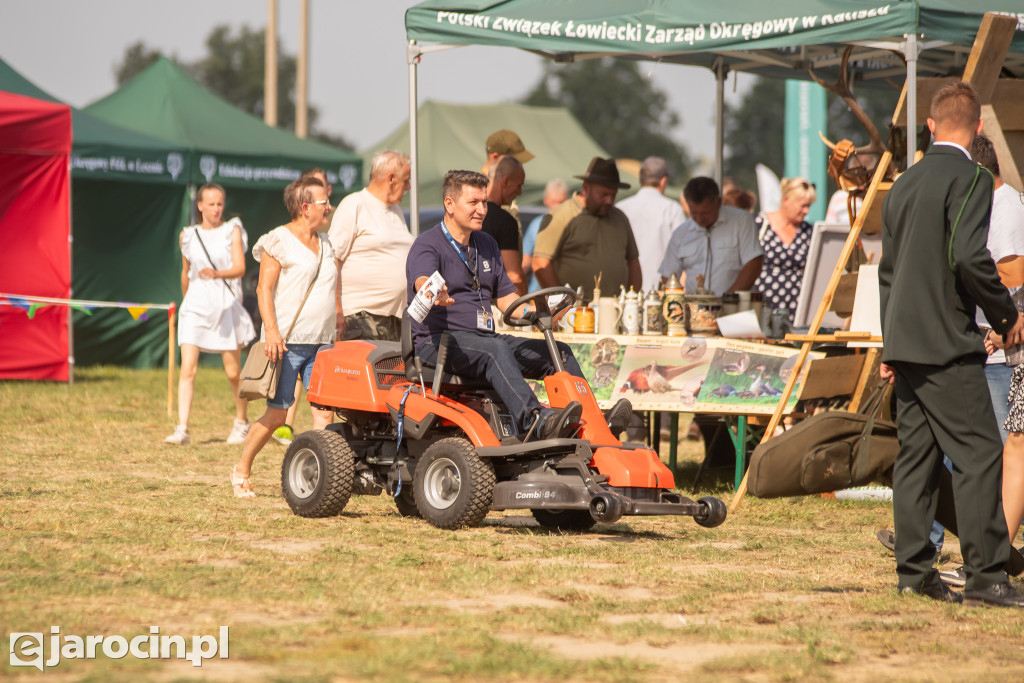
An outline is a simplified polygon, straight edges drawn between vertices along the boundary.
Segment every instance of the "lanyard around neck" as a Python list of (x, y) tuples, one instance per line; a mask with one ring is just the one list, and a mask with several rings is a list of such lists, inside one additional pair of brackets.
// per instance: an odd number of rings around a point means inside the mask
[[(450, 233), (442, 220), (441, 225), (442, 230), (448, 242), (455, 251), (471, 275), (473, 280), (473, 289), (480, 293), (481, 286), (477, 271), (479, 267), (479, 254), (477, 260), (476, 267), (471, 266), (467, 257), (457, 242)], [(472, 239), (472, 235), (470, 235), (470, 242)]]

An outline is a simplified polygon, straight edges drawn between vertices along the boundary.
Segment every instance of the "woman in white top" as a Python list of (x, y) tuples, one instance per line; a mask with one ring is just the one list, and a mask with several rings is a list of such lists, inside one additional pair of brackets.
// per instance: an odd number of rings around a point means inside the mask
[[(317, 231), (326, 225), (330, 207), (325, 186), (315, 176), (295, 180), (285, 191), (285, 203), (293, 220), (261, 237), (253, 248), (253, 256), (261, 264), (257, 293), (263, 324), (263, 339), (267, 358), (281, 362), (281, 373), (275, 396), (268, 399), (266, 413), (253, 424), (245, 441), (241, 459), (232, 470), (231, 479), (236, 497), (249, 498), (255, 496), (250, 481), (251, 464), (277, 428), (285, 424), (287, 409), (295, 400), (295, 381), (299, 376), (308, 390), (314, 360), (320, 346), (334, 341), (340, 320), (337, 269), (328, 239)], [(314, 429), (324, 429), (331, 422), (332, 412), (311, 407)], [(307, 289), (310, 293), (303, 303)]]
[(224, 189), (217, 184), (205, 184), (198, 190), (197, 207), (202, 219), (200, 223), (183, 229), (180, 238), (182, 261), (181, 284), (184, 296), (178, 318), (178, 338), (180, 347), (181, 367), (178, 390), (178, 426), (164, 442), (176, 445), (189, 445), (188, 425), (200, 352), (220, 353), (235, 402), (236, 416), (227, 443), (242, 444), (248, 431), (247, 401), (238, 397), (240, 370), (240, 348), (255, 338), (255, 331), (251, 320), (241, 303), (242, 293), (241, 278), (245, 273), (244, 252), (248, 244), (245, 231), (238, 219), (222, 222), (225, 199)]

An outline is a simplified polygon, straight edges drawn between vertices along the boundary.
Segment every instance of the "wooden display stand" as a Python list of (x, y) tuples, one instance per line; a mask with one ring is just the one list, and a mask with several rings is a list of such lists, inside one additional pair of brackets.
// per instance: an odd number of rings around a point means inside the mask
[[(974, 86), (982, 105), (983, 131), (995, 145), (1003, 181), (1019, 191), (1024, 190), (1015, 157), (1024, 156), (1024, 81), (998, 79), (1016, 29), (1017, 18), (989, 13), (984, 16), (966, 66), (962, 80)], [(761, 444), (772, 438), (781, 421), (783, 410), (791, 395), (797, 378), (813, 343), (823, 341), (882, 341), (868, 333), (853, 332), (819, 335), (821, 321), (831, 305), (849, 258), (856, 248), (861, 234), (871, 234), (880, 230), (882, 201), (892, 184), (883, 180), (892, 161), (891, 153), (885, 152), (876, 167), (861, 208), (855, 220), (821, 302), (806, 335), (788, 335), (787, 340), (803, 342), (792, 372), (762, 439)], [(908, 135), (926, 121), (931, 99), (936, 90), (949, 83), (949, 79), (919, 79), (917, 87), (917, 121), (908, 130)], [(866, 362), (849, 408), (856, 411), (880, 356), (877, 349), (869, 349), (871, 363)], [(731, 513), (738, 508), (747, 491), (747, 477), (745, 473), (728, 508)], [(906, 84), (892, 119), (895, 124), (907, 125), (905, 108)]]

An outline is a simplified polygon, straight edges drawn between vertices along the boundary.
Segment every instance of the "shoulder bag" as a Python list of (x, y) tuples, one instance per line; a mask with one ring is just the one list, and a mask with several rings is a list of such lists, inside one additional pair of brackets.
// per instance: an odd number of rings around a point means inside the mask
[(878, 481), (891, 484), (891, 469), (900, 450), (895, 423), (878, 415), (883, 405), (889, 407), (889, 385), (882, 382), (866, 402), (861, 412), (831, 411), (811, 416), (779, 436), (774, 437), (756, 447), (751, 457), (748, 475), (749, 493), (762, 498), (797, 496), (833, 491)]
[[(203, 241), (200, 236), (200, 232), (201, 228), (197, 227), (195, 229), (195, 237), (199, 242), (203, 252), (210, 264), (212, 269), (216, 272), (218, 269), (208, 251)], [(235, 292), (226, 279), (220, 278), (231, 295), (234, 300), (236, 296)]]
[[(273, 361), (268, 358), (265, 352), (265, 342), (261, 341), (253, 345), (249, 351), (242, 371), (239, 392), (239, 397), (247, 400), (262, 399), (269, 399), (275, 395), (281, 372), (281, 361)], [(288, 331), (284, 337), (286, 343), (306, 301), (317, 280), (323, 260), (324, 243), (320, 242), (320, 257), (316, 271), (313, 278), (306, 291)]]

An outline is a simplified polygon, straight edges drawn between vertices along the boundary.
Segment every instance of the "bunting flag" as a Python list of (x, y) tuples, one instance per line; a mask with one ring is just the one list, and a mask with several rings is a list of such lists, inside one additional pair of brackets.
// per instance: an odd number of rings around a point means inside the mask
[(29, 311), (30, 306), (27, 300), (17, 297), (7, 296), (8, 300), (11, 305), (24, 310)]
[(26, 311), (28, 319), (33, 319), (37, 311), (48, 306), (60, 305), (67, 306), (88, 316), (93, 315), (93, 311), (98, 308), (119, 308), (127, 310), (134, 320), (148, 321), (148, 310), (153, 309), (168, 310), (168, 319), (172, 320), (176, 311), (176, 303), (163, 304), (124, 302), (91, 301), (30, 296), (22, 296), (5, 293), (0, 293), (0, 305), (9, 305)]

